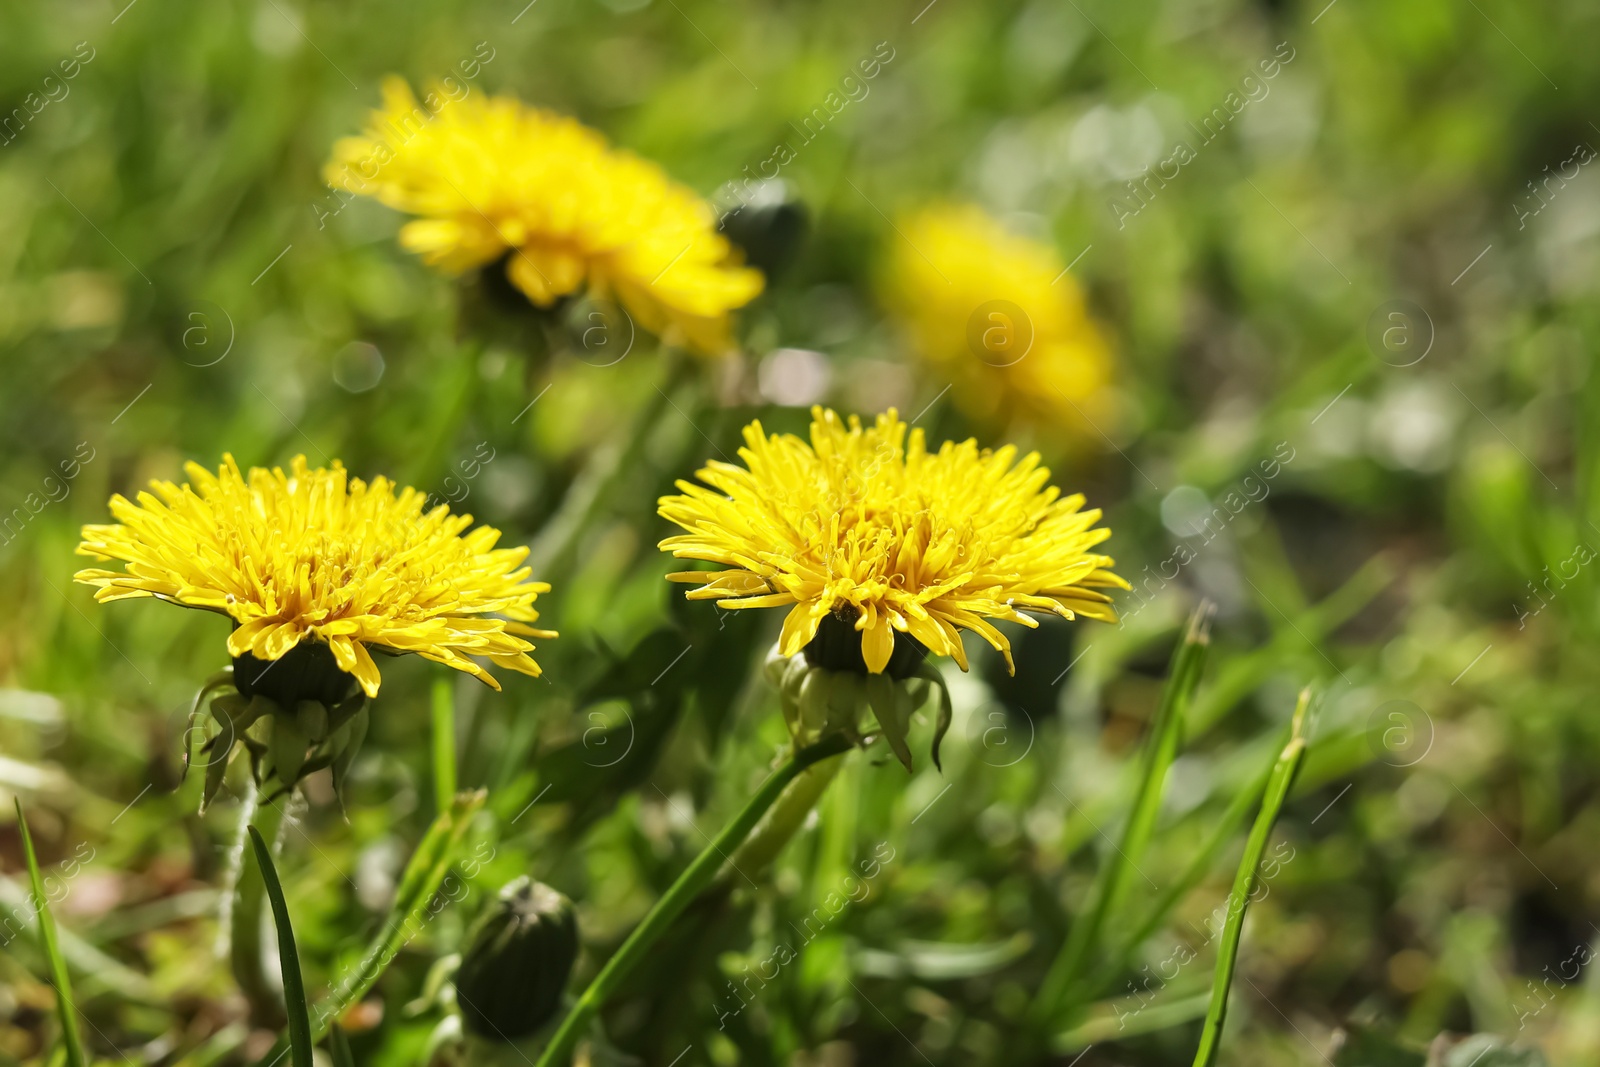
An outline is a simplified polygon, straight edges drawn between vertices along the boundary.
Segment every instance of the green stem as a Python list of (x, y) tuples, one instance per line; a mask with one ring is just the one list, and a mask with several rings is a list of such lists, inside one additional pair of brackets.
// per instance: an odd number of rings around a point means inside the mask
[(656, 941), (714, 877), (727, 855), (740, 845), (758, 821), (795, 777), (813, 764), (845, 752), (852, 746), (843, 735), (833, 735), (796, 753), (766, 780), (757, 792), (669, 888), (611, 958), (572, 1007), (539, 1060), (536, 1067), (558, 1067), (568, 1062), (571, 1052), (590, 1021)]
[(267, 902), (265, 885), (260, 865), (249, 843), (248, 827), (253, 823), (275, 849), (289, 797), (263, 806), (258, 802), (262, 791), (252, 784), (241, 811), (237, 838), (231, 855), (232, 867), (228, 922), (230, 937), (230, 967), (237, 983), (250, 1005), (252, 1023), (274, 1029), (283, 1023), (284, 1011), (279, 992), (271, 979), (266, 963), (263, 919)]
[(456, 760), (454, 704), (451, 679), (440, 676), (435, 678), (432, 688), (432, 754), (436, 816), (449, 811), (456, 795)]
[(1175, 650), (1162, 700), (1145, 750), (1141, 775), (1132, 808), (1113, 857), (1109, 857), (1098, 878), (1092, 906), (1075, 918), (1068, 937), (1053, 962), (1032, 1008), (1034, 1022), (1047, 1027), (1058, 1016), (1069, 996), (1078, 992), (1077, 987), (1103, 935), (1108, 917), (1121, 904), (1129, 879), (1151, 838), (1160, 808), (1166, 775), (1178, 752), (1187, 710), (1199, 684), (1209, 646), (1210, 602), (1203, 602), (1192, 614), (1184, 637)]
[(729, 861), (729, 869), (740, 871), (753, 878), (766, 869), (793, 837), (839, 772), (845, 760), (830, 760), (808, 768), (791, 781), (765, 816)]

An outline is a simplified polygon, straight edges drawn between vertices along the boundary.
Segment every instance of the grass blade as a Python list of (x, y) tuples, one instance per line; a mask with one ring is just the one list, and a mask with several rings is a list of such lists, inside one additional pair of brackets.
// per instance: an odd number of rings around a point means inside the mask
[(288, 1036), (294, 1067), (313, 1067), (313, 1046), (303, 979), (287, 906), (269, 847), (256, 827), (252, 824), (248, 829), (273, 914), (278, 943), (288, 1023)]
[(329, 1041), (329, 1050), (334, 1067), (354, 1067), (354, 1060), (344, 1031), (336, 1022), (330, 1030)]
[(1083, 1014), (1083, 1018), (1069, 1030), (1052, 1038), (1052, 1049), (1058, 1055), (1069, 1057), (1093, 1045), (1129, 1039), (1191, 1022), (1204, 1014), (1208, 1006), (1209, 992), (1202, 988), (1198, 992), (1175, 994), (1165, 991), (1147, 1003), (1136, 994), (1090, 1005)]
[(18, 825), (28, 867), (42, 948), (47, 958), (55, 991), (68, 1067), (85, 1067), (87, 1061), (78, 1029), (68, 970), (57, 940), (53, 918), (49, 911), (41, 872), (19, 798), (14, 798)]
[(1210, 1001), (1193, 1067), (1208, 1067), (1215, 1062), (1226, 1012), (1228, 995), (1235, 968), (1245, 913), (1256, 885), (1258, 868), (1268, 840), (1306, 751), (1305, 722), (1310, 699), (1310, 689), (1301, 692), (1293, 717), (1290, 739), (1275, 761), (1228, 900), (1226, 922), (1220, 939)]
[(1269, 779), (1271, 768), (1267, 767), (1238, 791), (1184, 871), (1161, 895), (1142, 920), (1133, 927), (1133, 933), (1120, 941), (1108, 955), (1108, 962), (1095, 972), (1090, 988), (1098, 995), (1112, 979), (1127, 969), (1133, 954), (1166, 920), (1179, 903), (1207, 874), (1223, 848), (1246, 819), (1250, 810), (1262, 795)]
[[(328, 1012), (322, 1017), (331, 1021), (368, 992), (391, 960), (425, 921), (424, 913), (455, 859), (456, 850), (472, 817), (484, 802), (485, 795), (482, 791), (460, 794), (435, 821), (407, 865), (394, 903), (378, 936), (370, 946), (359, 967), (334, 990)], [(326, 1031), (324, 1023), (318, 1025), (319, 1036)]]
[(1090, 909), (1076, 917), (1067, 940), (1054, 960), (1032, 1008), (1035, 1021), (1047, 1024), (1057, 1013), (1082, 976), (1100, 939), (1107, 917), (1122, 900), (1128, 880), (1153, 833), (1160, 806), (1166, 774), (1176, 756), (1187, 709), (1198, 686), (1209, 647), (1210, 602), (1203, 602), (1191, 616), (1183, 639), (1175, 650), (1159, 710), (1152, 726), (1133, 806), (1115, 853), (1101, 870)]
[(848, 751), (853, 745), (842, 733), (834, 733), (806, 748), (800, 749), (766, 780), (746, 804), (669, 887), (573, 1004), (538, 1059), (536, 1067), (565, 1067), (571, 1060), (573, 1049), (591, 1021), (612, 994), (679, 915), (695, 899), (792, 780), (810, 766)]
[[(437, 817), (412, 856), (400, 880), (396, 898), (381, 928), (359, 963), (317, 1007), (310, 1035), (313, 1044), (327, 1035), (331, 1027), (351, 1005), (365, 996), (385, 971), (390, 962), (426, 922), (429, 905), (448, 872), (471, 818), (483, 804), (486, 794), (481, 790), (458, 795), (448, 809)], [(257, 1063), (263, 1067), (279, 1062), (286, 1043), (281, 1040)]]
[(432, 764), (437, 814), (449, 811), (456, 795), (456, 758), (454, 705), (451, 679), (440, 677), (435, 679), (432, 689)]

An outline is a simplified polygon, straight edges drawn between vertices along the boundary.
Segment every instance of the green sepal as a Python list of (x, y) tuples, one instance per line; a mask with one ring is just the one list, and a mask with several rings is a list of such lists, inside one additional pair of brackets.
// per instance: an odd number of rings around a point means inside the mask
[(285, 790), (290, 789), (299, 778), (301, 769), (306, 760), (308, 741), (307, 733), (301, 726), (297, 716), (280, 714), (272, 717), (269, 747), (271, 758), (271, 771)]
[(815, 736), (821, 732), (827, 723), (830, 694), (829, 675), (824, 671), (810, 670), (803, 674), (798, 690), (798, 728), (795, 732), (797, 736)]
[(211, 752), (211, 759), (206, 768), (205, 781), (199, 811), (203, 816), (223, 783), (228, 764), (234, 751), (230, 745), (226, 752)]
[(320, 702), (312, 700), (302, 700), (297, 703), (295, 717), (297, 724), (306, 737), (309, 743), (314, 744), (320, 743), (328, 735), (329, 719), (329, 709)]
[(349, 770), (361, 748), (369, 727), (369, 717), (364, 706), (340, 729), (345, 735), (345, 739), (332, 763), (332, 776), (335, 793), (342, 808), (344, 789)]
[(913, 762), (907, 739), (909, 730), (909, 700), (907, 695), (899, 691), (895, 682), (886, 674), (867, 675), (865, 682), (866, 696), (879, 726), (892, 751), (909, 773), (913, 771)]
[[(942, 675), (932, 663), (924, 662), (913, 676), (913, 680), (920, 680), (928, 683), (930, 690), (936, 690), (939, 698), (934, 734), (931, 746), (931, 756), (936, 767), (942, 774), (942, 764), (940, 760), (940, 746), (953, 721), (953, 704), (947, 683)], [(916, 695), (916, 702), (918, 707), (925, 703), (928, 694), (924, 693)]]
[(232, 671), (231, 666), (213, 674), (207, 679), (197, 693), (187, 720), (184, 738), (183, 766), (180, 775), (180, 784), (185, 780), (191, 765), (194, 748), (192, 738), (197, 727), (201, 712), (201, 708), (209, 694), (224, 687), (232, 685)]

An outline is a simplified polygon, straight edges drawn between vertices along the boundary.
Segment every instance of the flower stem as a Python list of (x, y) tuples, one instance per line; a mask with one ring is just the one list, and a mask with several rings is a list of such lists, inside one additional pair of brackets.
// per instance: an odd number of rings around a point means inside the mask
[(793, 837), (834, 779), (845, 761), (830, 760), (808, 768), (791, 781), (763, 819), (729, 860), (729, 868), (753, 877), (764, 871)]
[(565, 1064), (585, 1027), (655, 942), (713, 878), (728, 854), (736, 849), (788, 785), (798, 775), (813, 764), (845, 752), (852, 746), (846, 737), (835, 734), (797, 752), (765, 781), (757, 792), (668, 889), (573, 1005), (539, 1060), (536, 1067), (558, 1067)]
[(237, 983), (250, 1005), (252, 1023), (274, 1029), (284, 1020), (284, 1011), (278, 990), (272, 981), (266, 962), (263, 919), (267, 902), (261, 867), (248, 842), (247, 828), (253, 823), (274, 849), (283, 823), (287, 797), (274, 804), (259, 804), (260, 790), (252, 783), (240, 813), (238, 837), (231, 854), (232, 868), (228, 921), (230, 936), (230, 967)]

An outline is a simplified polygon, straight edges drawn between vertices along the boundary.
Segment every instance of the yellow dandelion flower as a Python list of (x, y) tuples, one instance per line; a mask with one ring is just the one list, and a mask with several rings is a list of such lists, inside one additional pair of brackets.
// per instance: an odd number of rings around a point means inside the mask
[(906, 327), (915, 349), (937, 375), (955, 384), (950, 395), (969, 416), (992, 424), (1018, 417), (1084, 434), (1110, 412), (1111, 353), (1105, 335), (1089, 315), (1083, 293), (1051, 247), (1011, 233), (975, 206), (941, 205), (926, 209), (900, 222), (904, 240), (895, 240), (883, 278), (884, 301)]
[(1012, 664), (1009, 643), (990, 618), (1037, 626), (1025, 611), (1116, 621), (1106, 588), (1129, 586), (1109, 570), (1114, 560), (1091, 550), (1111, 535), (1079, 494), (1062, 498), (1034, 453), (1018, 459), (1015, 447), (981, 451), (973, 440), (928, 451), (921, 429), (909, 432), (892, 409), (867, 430), (855, 416), (846, 424), (832, 411), (814, 407), (809, 443), (793, 435), (766, 435), (758, 421), (744, 428), (743, 466), (713, 461), (697, 474), (704, 486), (678, 481), (682, 494), (660, 499), (660, 514), (687, 531), (659, 543), (678, 558), (708, 561), (731, 569), (669, 574), (673, 581), (701, 583), (688, 598), (719, 600), (726, 609), (791, 605), (777, 649), (785, 657), (847, 639), (871, 674), (883, 673), (900, 644), (914, 650), (951, 656), (966, 670), (960, 629), (975, 630)]
[(689, 189), (671, 180), (657, 165), (610, 146), (601, 135), (570, 118), (524, 105), (513, 98), (472, 95), (454, 101), (438, 89), (421, 106), (404, 80), (392, 76), (383, 83), (383, 107), (373, 112), (365, 135), (339, 140), (324, 173), (330, 186), (374, 198), (396, 210), (419, 216), (400, 231), (401, 245), (430, 264), (455, 274), (505, 258), (508, 279), (535, 304), (545, 307), (587, 285), (598, 297), (615, 297), (643, 328), (715, 356), (730, 351), (728, 315), (761, 293), (761, 272), (740, 265), (730, 242), (717, 231), (715, 210)]
[(354, 677), (369, 698), (378, 692), (381, 677), (368, 648), (397, 654), (413, 653), (473, 675), (499, 690), (499, 683), (470, 656), (535, 677), (541, 672), (526, 638), (557, 636), (528, 626), (539, 617), (531, 604), (549, 585), (529, 580), (525, 547), (495, 549), (500, 531), (483, 525), (464, 533), (473, 517), (451, 514), (444, 504), (424, 512), (424, 494), (377, 477), (370, 484), (350, 477), (338, 461), (329, 469), (309, 469), (304, 456), (294, 458), (290, 470), (253, 468), (245, 476), (229, 454), (216, 474), (192, 462), (185, 467), (191, 481), (181, 486), (158, 480), (134, 502), (115, 494), (108, 505), (118, 524), (85, 525), (78, 553), (127, 564), (124, 570), (85, 569), (74, 579), (98, 587), (98, 601), (150, 597), (225, 614), (237, 624), (226, 643), (230, 656), (275, 662), (301, 646), (325, 646), (340, 672)]

